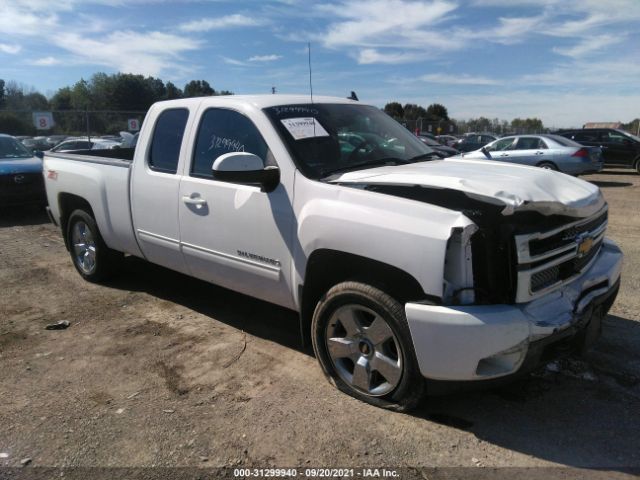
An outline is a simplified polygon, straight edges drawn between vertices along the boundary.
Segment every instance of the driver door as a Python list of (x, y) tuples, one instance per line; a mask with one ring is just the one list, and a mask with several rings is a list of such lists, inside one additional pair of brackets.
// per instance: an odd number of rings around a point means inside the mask
[(294, 215), (288, 195), (282, 184), (270, 193), (262, 192), (260, 187), (213, 180), (212, 163), (221, 155), (236, 151), (252, 153), (260, 157), (268, 165), (276, 165), (268, 146), (259, 131), (248, 117), (236, 111), (222, 108), (208, 108), (201, 114), (194, 148), (181, 180), (179, 196), (179, 217), (182, 252), (189, 271), (194, 276), (230, 289), (288, 307), (293, 307), (292, 291), (287, 282), (292, 257), (288, 244), (293, 232)]

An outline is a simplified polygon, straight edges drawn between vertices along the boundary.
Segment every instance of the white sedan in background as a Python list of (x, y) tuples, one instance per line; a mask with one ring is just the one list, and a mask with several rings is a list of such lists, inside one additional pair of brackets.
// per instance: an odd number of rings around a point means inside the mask
[(51, 149), (51, 152), (71, 152), (83, 150), (98, 150), (111, 149), (119, 146), (119, 142), (116, 141), (98, 138), (92, 138), (90, 139), (86, 138), (76, 138), (68, 139), (60, 143)]
[(603, 167), (602, 153), (600, 147), (588, 147), (566, 138), (557, 135), (543, 134), (539, 135), (519, 135), (503, 137), (488, 144), (481, 149), (463, 154), (459, 158), (483, 159), (522, 164), (560, 171), (574, 176), (599, 172)]

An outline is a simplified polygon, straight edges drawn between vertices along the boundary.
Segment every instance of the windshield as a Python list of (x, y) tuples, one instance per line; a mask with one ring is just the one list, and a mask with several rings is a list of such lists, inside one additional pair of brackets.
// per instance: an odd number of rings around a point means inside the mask
[(620, 132), (629, 137), (635, 140), (635, 141), (640, 142), (640, 137), (637, 136), (625, 131), (621, 131), (620, 129)]
[(371, 106), (347, 104), (298, 104), (271, 107), (264, 110), (285, 142), (298, 167), (306, 177), (317, 179), (341, 172), (387, 165), (412, 163), (432, 158), (439, 158), (436, 153), (405, 128), (380, 110)]
[(0, 160), (4, 159), (25, 158), (29, 158), (33, 156), (22, 144), (15, 139), (11, 137), (0, 137)]

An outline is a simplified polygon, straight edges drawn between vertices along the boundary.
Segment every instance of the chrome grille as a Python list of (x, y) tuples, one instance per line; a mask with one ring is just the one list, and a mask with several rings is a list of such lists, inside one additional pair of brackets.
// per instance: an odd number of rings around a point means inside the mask
[(604, 237), (608, 220), (607, 206), (602, 210), (589, 218), (574, 222), (546, 232), (541, 232), (515, 236), (518, 259), (518, 283), (516, 295), (516, 302), (524, 302), (532, 300), (560, 286), (564, 283), (571, 280), (588, 268), (600, 250)]

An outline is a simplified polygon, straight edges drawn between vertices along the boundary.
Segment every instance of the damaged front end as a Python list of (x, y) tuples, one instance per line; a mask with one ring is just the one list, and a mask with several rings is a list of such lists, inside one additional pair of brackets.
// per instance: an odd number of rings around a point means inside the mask
[[(400, 197), (430, 204), (461, 212), (476, 224), (465, 229), (454, 228), (447, 246), (445, 270), (443, 303), (454, 305), (483, 304), (508, 304), (532, 299), (536, 293), (523, 283), (528, 278), (520, 272), (531, 266), (525, 262), (531, 258), (523, 255), (523, 243), (529, 236), (540, 242), (547, 238), (546, 232), (551, 232), (555, 235), (564, 231), (563, 227), (572, 228), (583, 221), (588, 223), (591, 218), (600, 219), (597, 226), (601, 234), (606, 226), (606, 204), (600, 193), (579, 208), (575, 207), (569, 213), (583, 215), (587, 218), (577, 219), (558, 205), (551, 206), (548, 202), (541, 206), (541, 211), (535, 210), (535, 203), (522, 203), (518, 209), (496, 198), (486, 197), (457, 190), (413, 185), (368, 184), (359, 186), (366, 190)], [(570, 278), (576, 272), (569, 272), (566, 266), (557, 280)], [(572, 233), (567, 229), (565, 236)], [(579, 263), (575, 267), (585, 266)], [(541, 267), (534, 263), (534, 267)]]
[(505, 204), (503, 200), (449, 188), (437, 188), (418, 185), (385, 184), (380, 182), (359, 184), (357, 188), (427, 203), (463, 213), (473, 224), (452, 229), (445, 256), (442, 303), (438, 305), (423, 303), (406, 303), (405, 309), (421, 372), (427, 379), (452, 381), (487, 380), (509, 376), (530, 369), (552, 346), (577, 338), (594, 340), (599, 334), (600, 320), (614, 301), (619, 284), (622, 254), (616, 245), (604, 237), (607, 224), (607, 206), (600, 192), (564, 208), (559, 202), (541, 202), (539, 210), (534, 202), (520, 202), (519, 206)]

